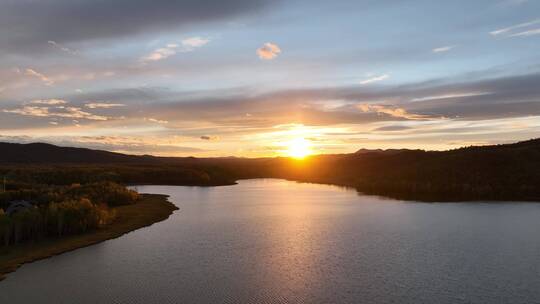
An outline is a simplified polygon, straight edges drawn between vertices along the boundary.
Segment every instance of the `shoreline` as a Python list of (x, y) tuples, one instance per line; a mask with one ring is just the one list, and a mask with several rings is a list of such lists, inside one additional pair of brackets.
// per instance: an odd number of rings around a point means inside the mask
[[(334, 186), (356, 191), (359, 195), (376, 196), (397, 201), (412, 202), (431, 204), (462, 203), (472, 203), (470, 204), (487, 203), (493, 204), (502, 203), (530, 203), (535, 204), (540, 203), (540, 198), (532, 197), (517, 197), (513, 198), (507, 197), (470, 197), (466, 196), (456, 197), (449, 194), (437, 194), (433, 195), (419, 194), (414, 195), (412, 194), (390, 193), (382, 191), (367, 190), (352, 183), (344, 181), (333, 181), (317, 179), (308, 179), (279, 177), (268, 177), (268, 179), (279, 179), (300, 183), (324, 185)], [(239, 178), (237, 182), (241, 180), (260, 179), (258, 178)], [(262, 179), (267, 179), (263, 177)]]
[(12, 247), (0, 248), (0, 281), (5, 280), (7, 274), (15, 271), (22, 265), (54, 256), (67, 252), (86, 247), (108, 240), (117, 238), (123, 235), (141, 228), (166, 220), (178, 208), (168, 200), (166, 195), (148, 194), (141, 194), (142, 198), (137, 204), (115, 207), (118, 216), (113, 223), (101, 229), (84, 234), (58, 238), (43, 239), (42, 241), (17, 245)]

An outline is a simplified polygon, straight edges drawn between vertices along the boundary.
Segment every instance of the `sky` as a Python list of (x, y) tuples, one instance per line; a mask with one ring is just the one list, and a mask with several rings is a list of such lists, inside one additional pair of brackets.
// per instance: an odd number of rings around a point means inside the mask
[(466, 146), (506, 143), (540, 137), (540, 0), (534, 0), (417, 1), (403, 0), (344, 0), (340, 1), (300, 0), (151, 0), (0, 0), (0, 141), (24, 143), (44, 142), (65, 146), (85, 147), (134, 154), (212, 157), (230, 156), (259, 157), (285, 155), (292, 142), (302, 142), (314, 153), (350, 153), (362, 148), (400, 148), (444, 150)]

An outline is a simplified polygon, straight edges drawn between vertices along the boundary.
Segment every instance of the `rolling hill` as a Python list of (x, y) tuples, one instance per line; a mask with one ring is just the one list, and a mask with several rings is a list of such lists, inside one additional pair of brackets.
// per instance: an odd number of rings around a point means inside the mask
[(62, 147), (44, 143), (19, 144), (15, 143), (0, 143), (0, 162), (3, 163), (85, 163), (93, 164), (98, 163), (122, 163), (142, 161), (153, 161), (153, 157), (127, 155), (123, 154), (105, 151), (82, 148)]

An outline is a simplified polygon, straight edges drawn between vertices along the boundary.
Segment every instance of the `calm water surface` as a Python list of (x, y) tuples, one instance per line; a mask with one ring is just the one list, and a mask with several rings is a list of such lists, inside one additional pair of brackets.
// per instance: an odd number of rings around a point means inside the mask
[(120, 238), (24, 266), (0, 283), (0, 303), (540, 303), (540, 204), (501, 203), (495, 204), (431, 204), (395, 201), (371, 196), (359, 196), (356, 192), (331, 186), (303, 184), (279, 180), (248, 180), (235, 186), (211, 188), (160, 186), (137, 187), (140, 192), (167, 194), (180, 209), (166, 221), (128, 234)]

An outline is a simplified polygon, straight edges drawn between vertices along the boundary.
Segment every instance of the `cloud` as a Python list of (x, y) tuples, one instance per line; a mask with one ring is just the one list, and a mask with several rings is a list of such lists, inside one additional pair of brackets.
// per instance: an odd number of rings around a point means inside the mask
[(416, 98), (414, 98), (410, 101), (415, 102), (432, 100), (447, 99), (453, 99), (466, 97), (470, 97), (488, 95), (492, 93), (488, 92), (467, 92), (465, 93), (455, 93), (445, 94), (433, 96), (428, 96)]
[(256, 52), (260, 59), (267, 60), (271, 60), (275, 58), (282, 52), (279, 46), (273, 43), (268, 42), (264, 44), (261, 48), (257, 49), (257, 51)]
[(210, 39), (198, 37), (192, 37), (190, 38), (189, 38), (182, 40), (182, 45), (187, 48), (198, 48), (203, 46), (209, 43), (210, 41)]
[(539, 35), (540, 33), (540, 28), (536, 29), (534, 29), (517, 33), (511, 35), (508, 37), (526, 37), (530, 36)]
[[(89, 121), (55, 106), (68, 108), (65, 104), (44, 106), (25, 104), (36, 108), (10, 108), (6, 111), (0, 110), (0, 127), (3, 135), (35, 135), (39, 131), (42, 136), (62, 136), (66, 134), (126, 134), (158, 140), (162, 146), (180, 143), (195, 147), (213, 144), (206, 138), (219, 137), (220, 150), (205, 155), (223, 153), (240, 155), (237, 149), (253, 149), (252, 142), (269, 143), (268, 139), (259, 140), (258, 135), (276, 131), (275, 126), (289, 124), (301, 124), (321, 130), (332, 130), (336, 136), (327, 131), (321, 137), (341, 147), (359, 142), (363, 138), (377, 147), (384, 139), (386, 143), (398, 144), (407, 141), (429, 147), (429, 143), (440, 145), (441, 141), (452, 142), (459, 140), (481, 141), (499, 138), (526, 138), (540, 131), (540, 73), (492, 78), (489, 70), (480, 78), (468, 78), (463, 75), (433, 81), (375, 87), (353, 85), (334, 87), (315, 87), (283, 90), (261, 93), (254, 89), (229, 89), (201, 91), (174, 91), (149, 87), (145, 88), (94, 92), (59, 98), (84, 104), (84, 100), (113, 100), (138, 105), (122, 108), (122, 115), (129, 117), (124, 120), (107, 117), (107, 121)], [(19, 117), (23, 112), (27, 115), (37, 115), (28, 120)], [(79, 120), (81, 127), (76, 129), (71, 120)], [(60, 122), (58, 126), (49, 125), (50, 120)], [(179, 134), (185, 137), (181, 141), (173, 137)], [(168, 121), (166, 126), (153, 121)], [(83, 107), (82, 112), (93, 112)], [(344, 101), (336, 104), (335, 100)]]
[(380, 105), (366, 104), (360, 104), (356, 107), (363, 112), (368, 113), (372, 112), (373, 113), (384, 114), (392, 116), (392, 117), (408, 119), (409, 120), (416, 120), (427, 119), (429, 116), (423, 115), (413, 114), (402, 108), (394, 106)]
[(43, 82), (48, 86), (50, 86), (54, 84), (55, 82), (51, 79), (45, 75), (36, 71), (32, 69), (29, 68), (25, 70), (25, 75), (35, 77), (39, 79)]
[(433, 54), (434, 53), (438, 53), (447, 52), (455, 48), (457, 46), (443, 46), (445, 47), (440, 47), (432, 49)]
[(389, 126), (384, 126), (374, 129), (374, 131), (387, 132), (391, 132), (402, 131), (407, 130), (412, 128), (410, 126), (396, 125), (387, 125)]
[[(196, 116), (199, 122), (209, 122), (217, 126), (230, 125), (239, 125), (247, 127), (266, 127), (271, 125), (294, 122), (317, 125), (346, 123), (361, 124), (377, 121), (431, 119), (438, 120), (444, 117), (475, 120), (540, 115), (540, 74), (525, 75), (470, 81), (464, 82), (462, 77), (444, 79), (439, 82), (427, 83), (415, 83), (407, 85), (373, 88), (352, 86), (276, 91), (268, 94), (234, 94), (234, 92), (212, 92), (207, 95), (202, 93), (174, 102), (157, 105), (153, 105), (151, 110), (173, 123), (179, 120), (189, 120)], [(350, 105), (328, 108), (324, 106), (325, 101), (345, 100)], [(368, 104), (364, 111), (358, 111), (355, 104)], [(249, 118), (244, 113), (253, 113)]]
[[(0, 37), (0, 49), (9, 50), (14, 53), (32, 53), (37, 52), (39, 46), (50, 40), (62, 45), (91, 41), (109, 39), (187, 29), (199, 25), (231, 20), (238, 20), (244, 17), (249, 17), (261, 12), (266, 8), (275, 5), (276, 0), (229, 0), (220, 2), (193, 0), (156, 0), (152, 1), (142, 0), (116, 0), (112, 3), (104, 0), (42, 0), (40, 1), (1, 1), (0, 8), (0, 29), (12, 28), (14, 24), (23, 25), (17, 27), (16, 31), (9, 30), (2, 31)], [(49, 37), (54, 33), (54, 39), (43, 37)]]
[(384, 75), (376, 76), (359, 82), (361, 83), (359, 84), (363, 85), (370, 84), (375, 82), (379, 82), (390, 78), (390, 75), (386, 74), (382, 74)]
[(71, 49), (61, 45), (54, 41), (50, 40), (47, 43), (52, 46), (62, 51), (72, 54), (78, 54), (78, 51), (73, 49)]
[(165, 124), (169, 123), (169, 122), (165, 120), (161, 120), (154, 118), (144, 118), (145, 121), (148, 121), (160, 124)]
[[(145, 128), (154, 127), (151, 123), (168, 122), (167, 129), (197, 138), (208, 135), (228, 137), (251, 133), (280, 124), (295, 123), (317, 126), (327, 126), (347, 124), (364, 125), (379, 122), (386, 122), (410, 120), (416, 122), (448, 120), (475, 120), (524, 117), (540, 114), (540, 73), (494, 78), (490, 76), (492, 71), (486, 71), (485, 79), (469, 79), (461, 75), (436, 81), (374, 87), (353, 85), (347, 86), (278, 90), (261, 94), (255, 89), (233, 89), (190, 91), (174, 91), (150, 87), (134, 89), (99, 91), (68, 97), (75, 98), (82, 104), (86, 100), (113, 100), (120, 103), (136, 104), (139, 106), (122, 108), (122, 115), (129, 117), (119, 123), (128, 125), (131, 121), (137, 127), (146, 116)], [(0, 118), (0, 129), (29, 125), (6, 115)], [(344, 102), (335, 104), (336, 99)]]
[(174, 55), (180, 52), (190, 52), (207, 44), (211, 41), (200, 37), (193, 37), (182, 40), (180, 45), (176, 43), (168, 43), (165, 47), (159, 48), (155, 50), (151, 53), (141, 58), (141, 61), (144, 63), (151, 61), (157, 61), (165, 59)]
[(26, 116), (47, 117), (49, 116), (49, 112), (47, 107), (23, 106), (25, 107), (17, 109), (10, 110), (4, 109), (3, 112), (6, 113), (11, 113), (18, 114)]
[(200, 139), (207, 141), (211, 141), (216, 140), (219, 138), (215, 136), (203, 135), (204, 136), (200, 136)]
[(178, 44), (170, 43), (172, 44), (167, 44), (165, 47), (159, 48), (155, 50), (151, 53), (149, 55), (145, 56), (141, 59), (142, 62), (155, 61), (157, 61), (165, 59), (176, 54), (179, 46)]
[(3, 109), (3, 113), (10, 113), (17, 114), (25, 116), (44, 117), (78, 118), (82, 119), (104, 121), (109, 119), (105, 116), (96, 115), (83, 111), (79, 108), (75, 107), (56, 107), (52, 108), (46, 107), (25, 106), (19, 109), (9, 110)]
[(29, 102), (28, 103), (28, 104), (41, 105), (60, 105), (67, 104), (68, 102), (64, 100), (60, 99), (43, 99), (41, 100), (33, 100)]
[(540, 24), (540, 19), (536, 19), (531, 21), (504, 28), (492, 31), (489, 33), (493, 36), (508, 35), (511, 37), (518, 35), (519, 36), (527, 36), (526, 32), (530, 32), (531, 31), (527, 31), (515, 34), (510, 34), (513, 32), (518, 29), (530, 27), (537, 24)]
[(125, 105), (126, 104), (114, 103), (110, 103), (96, 102), (92, 102), (90, 103), (86, 103), (84, 106), (91, 109), (107, 109), (117, 107), (124, 107)]
[(104, 121), (110, 119), (109, 117), (93, 114), (82, 110), (81, 108), (72, 106), (66, 106), (67, 101), (58, 99), (51, 99), (47, 100), (34, 100), (28, 103), (32, 106), (26, 105), (22, 107), (13, 109), (5, 109), (1, 111), (4, 113), (8, 113), (34, 117), (56, 117), (63, 118), (82, 119), (100, 121)]

